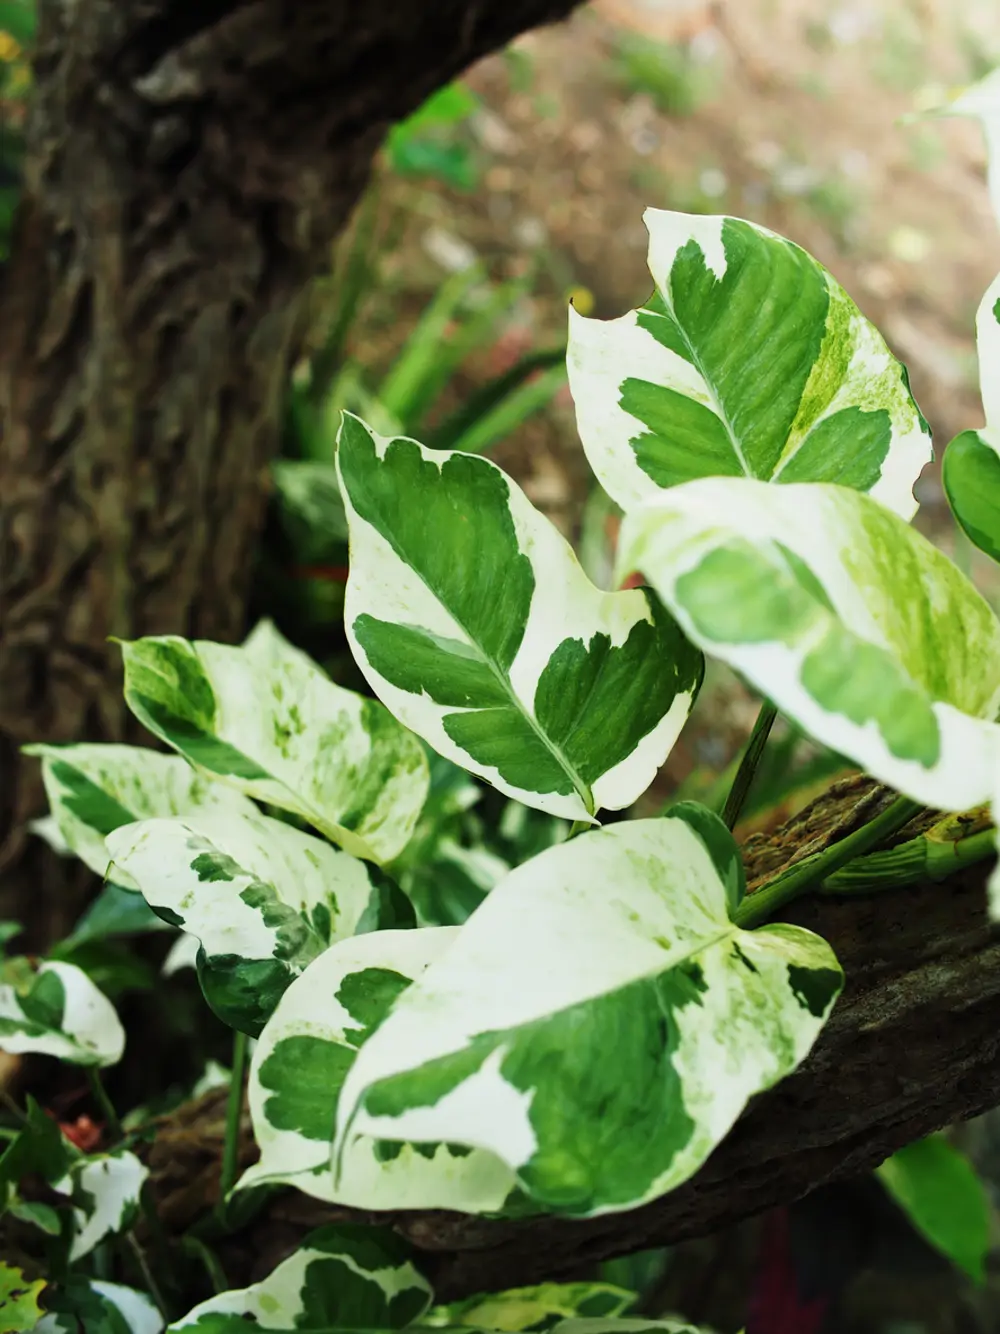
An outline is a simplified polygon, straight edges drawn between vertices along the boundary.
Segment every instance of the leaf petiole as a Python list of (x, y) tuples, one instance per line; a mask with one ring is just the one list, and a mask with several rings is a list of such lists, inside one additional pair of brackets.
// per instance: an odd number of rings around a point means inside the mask
[(731, 830), (735, 827), (748, 795), (772, 728), (777, 716), (777, 708), (767, 699), (762, 704), (723, 809), (722, 818), (727, 827)]

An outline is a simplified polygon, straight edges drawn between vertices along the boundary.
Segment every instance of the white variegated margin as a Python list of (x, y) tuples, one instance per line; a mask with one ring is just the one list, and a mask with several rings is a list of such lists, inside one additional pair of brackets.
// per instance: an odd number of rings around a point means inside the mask
[[(220, 812), (190, 819), (152, 819), (125, 826), (108, 836), (107, 846), (115, 868), (121, 867), (136, 884), (153, 910), (166, 908), (183, 921), (183, 930), (199, 938), (207, 956), (235, 955), (245, 960), (273, 958), (278, 941), (277, 930), (266, 923), (262, 911), (245, 902), (240, 893), (259, 882), (274, 887), (278, 901), (308, 917), (317, 905), (336, 905), (331, 914), (333, 940), (352, 935), (375, 893), (364, 862), (282, 821), (260, 814), (229, 814)], [(200, 855), (235, 862), (230, 878), (201, 876), (192, 863)]]
[(336, 1260), (346, 1271), (336, 1289), (325, 1292), (324, 1326), (329, 1328), (331, 1303), (346, 1308), (333, 1319), (334, 1327), (349, 1327), (354, 1295), (360, 1288), (361, 1304), (365, 1304), (364, 1288), (371, 1287), (375, 1300), (384, 1302), (387, 1312), (393, 1300), (406, 1293), (412, 1293), (418, 1307), (428, 1308), (434, 1295), (429, 1283), (409, 1260), (394, 1259), (385, 1253), (377, 1262), (378, 1243), (374, 1232), (363, 1249), (370, 1252), (378, 1267), (368, 1267), (360, 1263), (348, 1246), (338, 1247), (336, 1227), (328, 1227), (312, 1233), (295, 1252), (262, 1280), (245, 1288), (223, 1292), (199, 1304), (178, 1321), (169, 1326), (170, 1333), (195, 1326), (203, 1316), (217, 1314), (237, 1314), (247, 1322), (273, 1329), (309, 1329), (314, 1327), (306, 1316), (306, 1299), (319, 1295), (310, 1292), (310, 1266), (328, 1259)]
[[(0, 1050), (13, 1054), (37, 1053), (56, 1057), (74, 1064), (110, 1066), (118, 1062), (124, 1051), (125, 1033), (113, 1005), (80, 968), (73, 964), (46, 960), (37, 970), (36, 979), (49, 974), (57, 977), (62, 986), (65, 999), (60, 1027), (34, 1031), (39, 1025), (25, 1014), (16, 988), (10, 984), (0, 984)], [(2, 1031), (8, 1026), (23, 1025), (23, 1031)]]
[[(217, 812), (252, 813), (257, 809), (247, 797), (232, 788), (210, 780), (194, 771), (184, 759), (137, 746), (87, 743), (69, 746), (34, 745), (23, 748), (26, 754), (41, 757), (44, 786), (61, 844), (56, 850), (74, 854), (102, 879), (107, 875), (109, 859), (104, 841), (106, 832), (80, 812), (86, 809), (86, 796), (75, 789), (66, 768), (73, 770), (130, 813), (133, 820)], [(47, 826), (38, 821), (34, 831), (48, 840)], [(136, 889), (119, 877), (117, 881), (123, 888)]]
[[(123, 1318), (131, 1334), (161, 1334), (165, 1323), (163, 1318), (153, 1302), (146, 1294), (120, 1284), (89, 1278), (88, 1285), (92, 1292), (115, 1309)], [(81, 1327), (86, 1328), (75, 1314), (69, 1311), (47, 1312), (36, 1325), (31, 1334), (77, 1334)]]
[[(619, 386), (626, 376), (669, 388), (722, 415), (712, 390), (696, 367), (660, 343), (639, 324), (637, 309), (609, 321), (581, 315), (570, 305), (567, 369), (580, 435), (589, 463), (605, 492), (626, 512), (665, 493), (663, 488), (641, 468), (630, 442), (645, 427), (621, 406)], [(880, 396), (874, 406), (890, 411), (893, 438), (879, 478), (869, 494), (909, 521), (918, 510), (912, 487), (933, 454), (930, 438), (902, 380)], [(678, 252), (692, 240), (700, 247), (708, 268), (721, 280), (728, 266), (721, 232), (728, 219), (725, 215), (695, 215), (647, 207), (642, 216), (649, 234), (648, 267), (659, 292), (670, 300), (666, 284)], [(834, 413), (863, 402), (874, 384), (890, 370), (894, 360), (878, 330), (866, 319), (831, 275), (827, 275), (831, 303), (851, 304), (851, 358), (839, 390), (814, 425)], [(763, 236), (790, 245), (784, 238), (760, 225), (738, 220)], [(777, 481), (785, 458), (774, 473)]]
[(978, 360), (981, 396), (986, 424), (985, 428), (977, 433), (981, 441), (1000, 455), (1000, 319), (995, 312), (1000, 299), (1000, 274), (988, 288), (977, 311), (976, 323)]
[[(317, 1199), (362, 1209), (448, 1208), (468, 1212), (489, 1212), (501, 1208), (514, 1184), (512, 1171), (491, 1154), (479, 1151), (456, 1157), (442, 1144), (431, 1159), (406, 1144), (395, 1158), (380, 1162), (371, 1139), (360, 1136), (352, 1141), (343, 1156), (339, 1181), (335, 1179), (330, 1145), (271, 1125), (266, 1108), (273, 1091), (261, 1085), (261, 1068), (284, 1039), (310, 1036), (348, 1047), (346, 1032), (359, 1029), (359, 1022), (335, 999), (346, 977), (370, 969), (388, 969), (415, 980), (457, 940), (461, 927), (434, 927), (415, 930), (386, 930), (342, 941), (324, 953), (288, 988), (261, 1034), (252, 1058), (247, 1095), (261, 1159), (244, 1173), (235, 1189), (243, 1189), (265, 1183), (286, 1183)], [(330, 1113), (331, 1139), (335, 1120), (335, 1098), (331, 1094)]]
[[(407, 844), (426, 798), (429, 778), (426, 757), (417, 740), (395, 724), (376, 703), (333, 682), (310, 657), (287, 642), (270, 621), (261, 621), (239, 648), (207, 641), (189, 642), (176, 637), (150, 638), (122, 645), (126, 676), (126, 700), (148, 728), (184, 755), (184, 730), (158, 724), (137, 700), (133, 677), (141, 668), (151, 674), (157, 651), (164, 646), (191, 654), (215, 699), (214, 736), (220, 744), (220, 768), (211, 770), (211, 746), (201, 746), (202, 768), (209, 776), (261, 801), (298, 814), (353, 855), (383, 863), (395, 857)], [(391, 760), (382, 747), (384, 770), (367, 806), (350, 829), (342, 823), (356, 800), (359, 783), (370, 783), (375, 748), (366, 722), (375, 717), (393, 739)], [(259, 769), (255, 777), (245, 778), (231, 772), (227, 753), (234, 749)], [(178, 694), (178, 682), (160, 668), (163, 686), (160, 704)]]
[[(465, 633), (415, 573), (395, 553), (387, 540), (356, 513), (342, 478), (341, 485), (352, 533), (350, 573), (345, 596), (345, 626), (352, 651), (374, 692), (397, 718), (430, 743), (435, 751), (483, 779), (508, 796), (540, 811), (572, 821), (597, 822), (578, 794), (539, 793), (509, 784), (494, 767), (478, 764), (446, 734), (443, 715), (462, 711), (394, 686), (373, 668), (352, 627), (362, 613), (396, 625), (413, 625), (447, 639), (467, 642)], [(509, 506), (520, 550), (530, 559), (536, 582), (521, 645), (509, 671), (512, 688), (528, 714), (542, 673), (558, 647), (571, 638), (587, 643), (598, 633), (608, 634), (613, 648), (622, 646), (636, 623), (653, 620), (642, 591), (603, 592), (590, 582), (570, 545), (549, 520), (539, 513), (512, 479), (501, 473), (509, 491)], [(666, 714), (625, 759), (599, 776), (592, 785), (594, 809), (624, 809), (647, 789), (672, 748), (693, 706), (696, 691), (678, 692)], [(452, 452), (430, 449), (415, 442), (423, 458), (441, 468)], [(380, 460), (395, 437), (381, 436), (362, 423), (373, 441)]]
[(148, 1170), (134, 1154), (125, 1149), (111, 1154), (82, 1159), (72, 1165), (68, 1174), (53, 1186), (56, 1191), (83, 1202), (74, 1206), (72, 1211), (74, 1231), (69, 1257), (72, 1262), (90, 1253), (104, 1237), (124, 1230), (130, 1226), (139, 1209), (141, 1189), (149, 1174)]
[[(731, 925), (726, 888), (706, 846), (685, 819), (666, 817), (620, 822), (550, 848), (513, 871), (469, 918), (454, 942), (398, 1000), (389, 1015), (366, 1041), (344, 1083), (337, 1120), (336, 1150), (348, 1162), (355, 1136), (465, 1144), (495, 1155), (515, 1171), (529, 1166), (539, 1147), (566, 1160), (572, 1177), (583, 1168), (573, 1151), (575, 1133), (590, 1112), (576, 1107), (572, 1090), (561, 1085), (559, 1072), (540, 1071), (535, 1086), (520, 1090), (503, 1077), (503, 1059), (547, 1017), (585, 1006), (694, 961), (703, 982), (696, 1001), (673, 1008), (667, 1023), (678, 1044), (671, 1059), (692, 1128), (660, 1174), (651, 1169), (634, 1197), (588, 1208), (587, 1216), (634, 1207), (668, 1192), (694, 1173), (735, 1122), (751, 1096), (774, 1084), (804, 1059), (823, 1026), (837, 992), (838, 964), (826, 941), (800, 928), (780, 925), (746, 933)], [(380, 1083), (407, 1072), (414, 1076), (440, 1058), (461, 1052), (486, 1033), (502, 1036), (483, 1062), (437, 1099), (424, 1087), (396, 1115), (369, 1113), (365, 1099)], [(789, 969), (795, 967), (830, 979), (822, 1013), (814, 1013), (792, 992)], [(615, 1053), (594, 1046), (595, 1069), (607, 1064), (609, 1085), (649, 1079), (649, 1071), (615, 1067)], [(541, 1147), (531, 1114), (535, 1100), (544, 1098), (543, 1123), (560, 1136)], [(733, 946), (738, 946), (740, 974), (732, 968)], [(586, 1026), (576, 1024), (579, 1042), (586, 1042)], [(628, 1023), (627, 1000), (619, 1022)], [(561, 1125), (553, 1112), (561, 1103)]]
[[(712, 477), (685, 484), (632, 512), (623, 522), (618, 557), (620, 574), (640, 569), (694, 642), (735, 669), (819, 741), (856, 762), (873, 776), (911, 798), (938, 810), (963, 811), (991, 799), (1000, 732), (995, 722), (1000, 704), (1000, 623), (980, 594), (924, 537), (861, 493), (828, 484), (799, 484), (777, 487), (751, 480)], [(781, 641), (723, 643), (699, 633), (677, 593), (677, 582), (715, 548), (741, 539), (763, 550), (780, 544), (802, 559), (834, 607), (837, 618), (855, 637), (883, 648), (901, 662), (924, 651), (945, 661), (958, 700), (929, 699), (940, 730), (941, 755), (932, 767), (893, 755), (873, 721), (861, 725), (823, 708), (801, 683), (801, 666), (808, 651), (821, 641), (835, 615), (820, 616), (805, 635)], [(894, 585), (891, 567), (865, 535), (865, 521), (880, 529), (895, 524), (893, 540), (900, 555), (912, 556), (921, 573), (922, 586), (914, 587), (904, 576)], [(932, 645), (918, 638), (925, 630), (920, 618), (907, 615), (917, 597), (937, 623), (938, 641)]]

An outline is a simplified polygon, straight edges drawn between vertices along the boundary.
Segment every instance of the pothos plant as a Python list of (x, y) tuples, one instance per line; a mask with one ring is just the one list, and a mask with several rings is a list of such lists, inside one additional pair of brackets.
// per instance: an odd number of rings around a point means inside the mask
[[(238, 648), (165, 636), (122, 644), (126, 702), (168, 753), (125, 746), (37, 746), (52, 811), (39, 830), (192, 943), (205, 1000), (236, 1035), (221, 1189), (235, 1202), (253, 1187), (290, 1186), (321, 1201), (366, 1211), (443, 1208), (504, 1219), (543, 1213), (582, 1218), (633, 1208), (672, 1191), (700, 1168), (752, 1098), (796, 1069), (819, 1036), (844, 981), (831, 946), (814, 933), (772, 919), (798, 893), (936, 871), (935, 837), (872, 853), (923, 807), (958, 813), (998, 798), (1000, 621), (967, 577), (913, 528), (913, 484), (932, 456), (930, 434), (899, 363), (833, 276), (796, 245), (746, 220), (646, 211), (654, 294), (642, 308), (609, 322), (571, 314), (568, 366), (582, 444), (599, 482), (624, 513), (614, 589), (596, 587), (563, 537), (488, 459), (382, 435), (345, 413), (335, 462), (351, 540), (344, 626), (374, 700), (341, 688), (265, 621)], [(597, 1285), (556, 1285), (438, 1308), (416, 1257), (391, 1233), (348, 1227), (320, 1230), (257, 1285), (230, 1291), (213, 1261), (216, 1295), (172, 1319), (171, 1330), (394, 1328), (424, 1325), (598, 1333), (681, 1326), (621, 1319), (629, 1297)], [(94, 1246), (149, 1208), (144, 1167), (130, 1136), (100, 1156), (74, 1150), (35, 1105), (0, 1162), (5, 1208), (51, 1233), (52, 1290), (42, 1328), (101, 1321), (152, 1334), (164, 1323), (153, 1302), (86, 1264)], [(730, 832), (777, 711), (899, 793), (879, 818), (747, 896), (741, 853)], [(412, 890), (438, 852), (425, 812), (462, 810), (460, 787), (432, 793), (428, 752), (561, 826), (562, 837), (511, 868), (494, 858), (472, 915), (439, 913)], [(723, 815), (683, 802), (657, 818), (602, 820), (604, 812), (627, 812), (652, 783), (695, 704), (707, 653), (738, 670), (767, 699)], [(96, 1071), (120, 1058), (124, 1036), (111, 1004), (73, 963), (7, 958), (0, 996), (0, 1041), (7, 1052), (45, 1051), (86, 1067), (113, 1127), (118, 1124)], [(987, 428), (960, 436), (946, 456), (946, 485), (960, 523), (983, 550), (1000, 558), (999, 286), (993, 286), (978, 319)], [(235, 1181), (244, 1066), (252, 1043), (246, 1092), (260, 1159)], [(946, 845), (949, 867), (991, 855), (993, 831)], [(65, 1210), (28, 1199), (18, 1182), (32, 1172), (69, 1201)]]

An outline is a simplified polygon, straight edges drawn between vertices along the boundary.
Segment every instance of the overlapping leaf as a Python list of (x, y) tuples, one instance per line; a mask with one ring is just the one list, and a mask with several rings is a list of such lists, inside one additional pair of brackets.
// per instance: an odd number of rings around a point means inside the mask
[(164, 1321), (151, 1299), (143, 1293), (123, 1285), (74, 1275), (69, 1281), (51, 1289), (46, 1295), (47, 1312), (36, 1328), (36, 1334), (151, 1334), (160, 1334), (164, 1327)]
[(944, 455), (942, 479), (949, 502), (956, 518), (971, 541), (995, 560), (1000, 561), (1000, 280), (998, 276), (985, 295), (977, 315), (977, 337), (981, 391), (986, 424), (984, 429), (963, 431), (949, 445)]
[(499, 1210), (514, 1184), (511, 1171), (491, 1155), (446, 1144), (382, 1144), (362, 1136), (352, 1141), (343, 1155), (339, 1180), (335, 1179), (331, 1155), (338, 1103), (343, 1083), (365, 1041), (385, 1018), (398, 998), (457, 937), (458, 927), (384, 932), (343, 941), (320, 956), (285, 993), (254, 1050), (249, 1082), (249, 1104), (261, 1158), (240, 1180), (239, 1189), (265, 1182), (287, 1182), (315, 1198), (360, 1208), (453, 1208), (471, 1212)]
[(523, 1334), (534, 1329), (549, 1330), (555, 1318), (612, 1318), (617, 1317), (637, 1301), (637, 1293), (606, 1283), (583, 1281), (572, 1283), (548, 1283), (490, 1294), (480, 1294), (464, 1300), (433, 1308), (421, 1321), (421, 1325), (433, 1327), (462, 1326), (499, 1331), (503, 1334)]
[(81, 969), (72, 964), (52, 961), (42, 963), (36, 968), (23, 958), (13, 958), (0, 963), (0, 1050), (15, 1054), (31, 1052), (55, 1056), (72, 1064), (110, 1066), (120, 1059), (124, 1048), (125, 1034), (112, 1004)]
[(362, 1047), (343, 1084), (336, 1146), (347, 1155), (355, 1134), (417, 1142), (449, 1141), (485, 1149), (509, 1165), (526, 1194), (546, 1210), (584, 1216), (628, 1209), (669, 1191), (698, 1169), (753, 1095), (788, 1074), (807, 1054), (841, 985), (841, 973), (827, 944), (807, 931), (781, 924), (748, 934), (731, 925), (729, 912), (740, 892), (739, 855), (723, 824), (705, 813), (695, 821), (682, 812), (669, 818), (619, 823), (552, 848), (510, 873), (466, 923), (452, 946), (396, 1001), (392, 1011)]
[(345, 618), (352, 649), (373, 689), (398, 717), (444, 755), (527, 805), (571, 819), (587, 819), (600, 807), (626, 807), (648, 786), (686, 719), (701, 679), (702, 661), (652, 597), (643, 591), (602, 593), (586, 578), (570, 547), (501, 471), (481, 457), (425, 449), (414, 441), (376, 437), (359, 419), (345, 414), (338, 447), (338, 466), (351, 532), (351, 568)]
[(775, 482), (833, 481), (868, 492), (908, 520), (917, 510), (911, 487), (932, 454), (929, 431), (909, 391), (905, 370), (890, 354), (882, 338), (827, 271), (799, 247), (761, 227), (737, 218), (698, 216), (648, 209), (644, 216), (650, 237), (649, 264), (657, 291), (646, 307), (609, 322), (584, 318), (571, 311), (568, 364), (580, 435), (590, 464), (605, 490), (626, 511), (679, 483), (711, 475), (740, 476)]
[(379, 862), (390, 860), (407, 844), (427, 791), (427, 765), (423, 750), (380, 704), (335, 685), (312, 660), (286, 642), (269, 622), (262, 622), (240, 648), (170, 637), (144, 639), (123, 645), (126, 701), (141, 722), (203, 772), (273, 806), (296, 813), (349, 852)]
[(907, 796), (938, 809), (965, 811), (992, 796), (998, 736), (995, 720), (1000, 702), (1000, 625), (990, 607), (954, 565), (919, 534), (873, 499), (831, 484), (775, 488), (758, 482), (713, 477), (678, 488), (625, 517), (619, 555), (621, 571), (641, 569), (696, 644), (738, 670), (811, 735)]
[(382, 883), (381, 874), (358, 859), (280, 821), (258, 814), (219, 813), (196, 820), (146, 820), (116, 830), (107, 840), (113, 864), (135, 882), (154, 911), (200, 941), (199, 976), (209, 1003), (225, 1022), (256, 1037), (291, 981), (334, 941), (387, 924), (394, 907), (406, 902)]
[(412, 1262), (409, 1249), (399, 1237), (387, 1230), (343, 1225), (318, 1229), (306, 1238), (299, 1249), (260, 1282), (243, 1289), (224, 1292), (197, 1306), (182, 1319), (169, 1327), (170, 1332), (196, 1328), (210, 1334), (238, 1334), (248, 1327), (290, 1330), (350, 1329), (387, 1330), (403, 1328), (422, 1314), (430, 1304), (433, 1291)]
[(165, 755), (145, 748), (112, 744), (36, 745), (24, 747), (25, 753), (41, 757), (43, 778), (53, 818), (66, 847), (102, 878), (107, 874), (109, 860), (104, 837), (123, 825), (149, 818), (229, 812), (253, 813), (257, 807), (238, 791), (206, 779), (178, 756)]

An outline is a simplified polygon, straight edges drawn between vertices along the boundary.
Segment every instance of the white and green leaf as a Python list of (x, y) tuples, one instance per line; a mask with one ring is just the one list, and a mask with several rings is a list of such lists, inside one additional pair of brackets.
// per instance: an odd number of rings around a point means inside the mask
[(254, 1049), (247, 1093), (261, 1159), (242, 1176), (238, 1190), (265, 1183), (285, 1183), (326, 1202), (366, 1209), (447, 1208), (471, 1212), (492, 1212), (501, 1209), (514, 1184), (512, 1172), (492, 1155), (445, 1143), (385, 1144), (359, 1135), (343, 1154), (339, 1181), (335, 1179), (331, 1150), (341, 1090), (359, 1050), (390, 1012), (398, 997), (457, 939), (458, 927), (381, 932), (338, 943), (318, 958), (286, 991)]
[(462, 1326), (497, 1331), (501, 1334), (521, 1334), (536, 1329), (549, 1329), (554, 1318), (568, 1319), (574, 1317), (614, 1320), (636, 1302), (638, 1294), (604, 1282), (583, 1281), (572, 1283), (549, 1283), (488, 1294), (480, 1294), (464, 1300), (432, 1308), (420, 1321), (420, 1325), (431, 1327)]
[(72, 1064), (110, 1066), (120, 1059), (124, 1050), (125, 1034), (113, 1005), (80, 968), (69, 963), (51, 961), (43, 962), (36, 968), (24, 958), (11, 958), (0, 963), (0, 1050), (13, 1054), (37, 1053), (56, 1057)]
[(148, 638), (123, 645), (126, 702), (142, 723), (202, 772), (254, 798), (299, 815), (348, 852), (381, 863), (397, 855), (409, 839), (428, 789), (427, 762), (421, 746), (379, 703), (336, 685), (308, 656), (291, 646), (269, 622), (261, 622), (240, 648), (174, 637)]
[(1000, 700), (1000, 622), (969, 580), (926, 539), (875, 500), (846, 488), (823, 484), (777, 487), (749, 480), (710, 478), (677, 488), (625, 517), (618, 556), (621, 571), (641, 570), (696, 644), (737, 670), (816, 739), (907, 796), (940, 810), (966, 810), (992, 797)]
[(208, 1003), (226, 1023), (256, 1037), (291, 981), (334, 941), (383, 926), (392, 906), (391, 892), (377, 869), (288, 824), (261, 814), (216, 814), (196, 820), (170, 819), (146, 820), (118, 829), (107, 838), (112, 863), (136, 883), (155, 913), (200, 941), (197, 969)]
[(396, 1001), (391, 1012), (365, 1043), (343, 1082), (336, 1147), (346, 1163), (355, 1135), (415, 1142), (453, 1142), (492, 1153), (510, 1167), (525, 1195), (546, 1211), (587, 1216), (631, 1208), (664, 1194), (694, 1174), (734, 1123), (750, 1097), (787, 1076), (808, 1053), (839, 991), (843, 977), (828, 944), (806, 931), (782, 924), (747, 933), (732, 925), (730, 911), (740, 895), (739, 854), (721, 820), (683, 810), (673, 817), (618, 823), (551, 848), (509, 874), (461, 929), (454, 943)]
[(650, 237), (648, 263), (657, 289), (645, 307), (610, 321), (584, 318), (571, 309), (568, 367), (580, 435), (593, 471), (611, 498), (627, 511), (680, 483), (717, 474), (779, 483), (834, 481), (867, 492), (908, 520), (917, 510), (911, 487), (932, 455), (929, 429), (909, 391), (905, 369), (890, 353), (881, 336), (827, 270), (798, 246), (758, 225), (732, 217), (692, 215), (649, 209), (643, 214)]
[(1000, 280), (999, 276), (991, 285), (984, 297), (977, 314), (977, 339), (981, 393), (986, 427), (960, 433), (947, 447), (943, 458), (942, 481), (955, 518), (974, 545), (1000, 563)]
[(104, 1237), (125, 1231), (132, 1225), (139, 1211), (142, 1187), (149, 1174), (148, 1170), (134, 1154), (126, 1150), (119, 1150), (113, 1153), (79, 1159), (71, 1165), (68, 1174), (52, 1188), (69, 1197), (73, 1216), (73, 1234), (69, 1258), (73, 1262), (90, 1253)]
[(387, 1229), (344, 1225), (321, 1228), (307, 1236), (298, 1250), (261, 1281), (246, 1288), (224, 1292), (200, 1304), (168, 1328), (170, 1332), (197, 1328), (216, 1334), (245, 1330), (248, 1326), (302, 1331), (338, 1329), (399, 1330), (419, 1318), (431, 1304), (432, 1289), (413, 1263), (410, 1250), (402, 1240)]
[(674, 743), (701, 683), (702, 660), (646, 591), (603, 593), (588, 580), (568, 543), (498, 468), (481, 457), (426, 449), (414, 441), (375, 436), (358, 418), (345, 414), (339, 438), (338, 465), (351, 532), (351, 562), (344, 617), (352, 650), (374, 691), (402, 721), (448, 758), (529, 806), (570, 819), (591, 819), (597, 809), (627, 807), (646, 789)]
[(50, 1288), (46, 1293), (47, 1311), (35, 1328), (34, 1334), (160, 1334), (164, 1327), (164, 1321), (157, 1308), (146, 1294), (120, 1284), (87, 1278), (75, 1273), (68, 1281)]
[[(42, 759), (42, 774), (52, 814), (65, 846), (101, 878), (107, 875), (109, 859), (104, 841), (106, 836), (123, 825), (150, 818), (228, 812), (252, 813), (256, 808), (246, 797), (229, 787), (206, 779), (181, 758), (134, 746), (112, 744), (40, 745), (25, 746), (24, 752)], [(119, 874), (118, 883), (132, 889), (136, 886), (124, 883)]]

